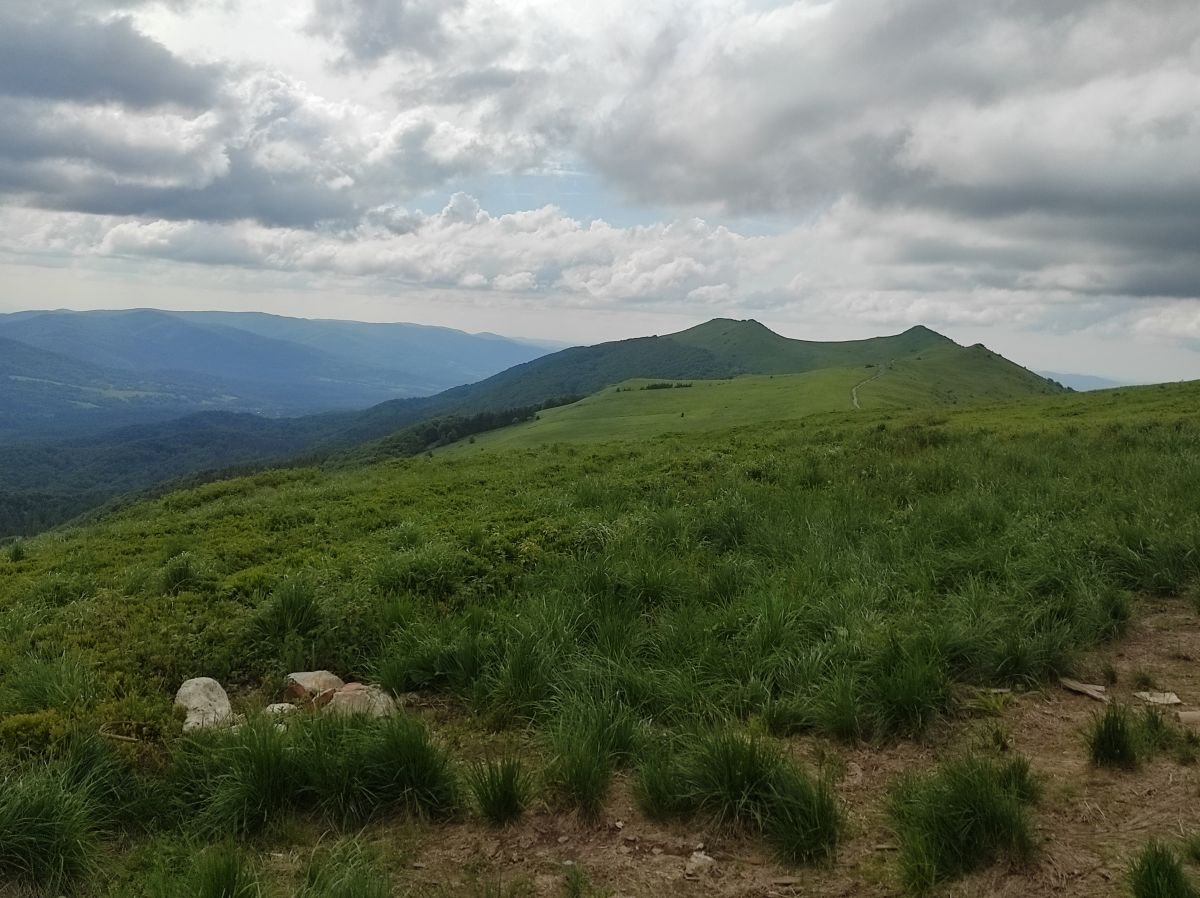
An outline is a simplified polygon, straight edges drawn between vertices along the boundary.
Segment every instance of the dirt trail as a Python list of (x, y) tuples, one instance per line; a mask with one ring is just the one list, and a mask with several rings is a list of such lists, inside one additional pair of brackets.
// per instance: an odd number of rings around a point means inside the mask
[(858, 389), (868, 383), (881, 377), (887, 371), (892, 362), (889, 362), (870, 377), (863, 380), (854, 385), (851, 391), (852, 407), (857, 410), (861, 408), (858, 396)]
[[(471, 822), (379, 830), (376, 837), (393, 848), (400, 841), (412, 863), (398, 877), (412, 895), (460, 895), (485, 882), (527, 883), (535, 896), (561, 896), (565, 864), (576, 863), (613, 898), (660, 898), (665, 895), (764, 898), (799, 896), (900, 896), (894, 839), (884, 810), (888, 789), (903, 772), (926, 769), (957, 752), (993, 742), (997, 726), (1008, 733), (1011, 750), (1029, 758), (1045, 789), (1036, 813), (1042, 844), (1034, 864), (1022, 870), (1000, 864), (943, 888), (939, 895), (1013, 898), (1126, 896), (1124, 877), (1129, 859), (1154, 835), (1169, 840), (1200, 832), (1199, 768), (1184, 766), (1165, 753), (1132, 773), (1114, 773), (1089, 767), (1082, 732), (1101, 704), (1050, 684), (1041, 690), (1011, 695), (1001, 717), (964, 718), (944, 726), (921, 743), (850, 747), (812, 736), (791, 740), (788, 747), (804, 764), (829, 764), (840, 773), (837, 788), (850, 824), (836, 863), (830, 867), (789, 869), (778, 865), (761, 839), (745, 839), (691, 825), (656, 824), (643, 818), (633, 805), (627, 781), (620, 779), (601, 820), (592, 826), (542, 807), (511, 828), (495, 829)], [(1108, 691), (1120, 701), (1131, 701), (1135, 673), (1147, 672), (1162, 689), (1178, 692), (1186, 709), (1200, 709), (1200, 617), (1181, 602), (1163, 602), (1144, 608), (1127, 638), (1080, 662), (1078, 676), (1097, 683), (1102, 663), (1110, 663), (1118, 673), (1118, 684)], [(713, 869), (693, 878), (684, 874), (689, 855), (699, 846), (717, 861)]]

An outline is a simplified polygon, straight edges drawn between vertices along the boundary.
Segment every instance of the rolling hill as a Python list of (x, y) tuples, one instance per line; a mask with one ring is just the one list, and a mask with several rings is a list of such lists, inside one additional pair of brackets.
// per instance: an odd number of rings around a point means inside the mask
[[(886, 369), (879, 394), (865, 384), (861, 401), (869, 405), (882, 395), (890, 405), (922, 406), (1018, 397), (1055, 391), (1061, 388), (980, 347), (965, 348), (926, 328), (914, 328), (899, 335), (841, 343), (817, 343), (783, 338), (756, 322), (718, 319), (677, 334), (642, 338), (567, 349), (516, 366), (477, 383), (448, 390), (434, 396), (392, 400), (364, 410), (280, 419), (222, 412), (129, 427), (51, 445), (22, 444), (0, 447), (0, 535), (29, 531), (29, 494), (41, 495), (56, 509), (76, 498), (75, 512), (130, 490), (142, 489), (169, 479), (236, 465), (278, 463), (291, 458), (338, 456), (344, 464), (412, 454), (570, 402), (632, 378), (710, 380), (789, 374), (807, 376), (798, 401), (784, 383), (763, 388), (734, 413), (746, 422), (779, 418), (779, 404), (795, 406), (784, 418), (797, 416), (802, 409), (827, 410), (852, 407), (850, 392), (854, 384)], [(604, 432), (607, 425), (582, 422), (594, 409), (607, 410), (604, 396), (542, 415), (547, 426), (565, 414), (559, 429)], [(4, 513), (5, 507), (26, 509), (22, 516)], [(45, 526), (45, 515), (38, 514), (34, 527)], [(733, 392), (748, 390), (739, 381)]]
[[(943, 342), (930, 341), (920, 334), (919, 342), (905, 358), (853, 367), (829, 367), (798, 374), (743, 375), (733, 379), (658, 381), (639, 378), (596, 393), (576, 403), (543, 411), (530, 421), (478, 436), (469, 444), (456, 444), (454, 451), (490, 448), (526, 448), (559, 442), (587, 443), (619, 439), (640, 439), (670, 433), (693, 433), (763, 422), (791, 421), (815, 414), (862, 408), (867, 410), (947, 406), (1055, 394), (1058, 388), (981, 346), (962, 347), (942, 337)], [(817, 343), (811, 357), (823, 360), (835, 358), (841, 344), (832, 353)], [(895, 352), (896, 343), (882, 345)]]

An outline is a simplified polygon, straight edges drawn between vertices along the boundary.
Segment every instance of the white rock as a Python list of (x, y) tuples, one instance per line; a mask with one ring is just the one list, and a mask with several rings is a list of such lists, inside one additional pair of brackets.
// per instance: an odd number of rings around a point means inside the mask
[(265, 713), (269, 716), (283, 716), (292, 713), (297, 709), (295, 704), (284, 702), (282, 703), (275, 703), (268, 705), (265, 709)]
[(287, 680), (289, 691), (300, 698), (316, 695), (330, 689), (341, 689), (345, 684), (343, 680), (327, 670), (311, 671), (295, 672), (288, 675)]
[(373, 717), (384, 717), (395, 713), (396, 705), (391, 696), (378, 687), (355, 683), (350, 683), (336, 691), (324, 709), (327, 713), (352, 714), (361, 714)]
[(701, 851), (694, 851), (691, 855), (686, 863), (685, 870), (685, 875), (689, 877), (697, 877), (704, 874), (709, 874), (714, 871), (717, 863), (715, 859)]
[(232, 708), (226, 692), (216, 680), (206, 677), (188, 679), (180, 687), (175, 698), (175, 705), (186, 709), (186, 717), (183, 727), (184, 731), (206, 728), (227, 726), (234, 722)]

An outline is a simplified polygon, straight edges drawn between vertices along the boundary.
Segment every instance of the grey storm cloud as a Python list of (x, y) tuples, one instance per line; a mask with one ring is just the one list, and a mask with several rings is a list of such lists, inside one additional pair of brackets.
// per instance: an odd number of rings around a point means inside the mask
[(342, 63), (353, 65), (369, 65), (396, 53), (410, 52), (431, 57), (447, 45), (447, 17), (465, 5), (465, 0), (315, 0), (313, 12), (307, 27), (309, 33), (328, 38), (343, 49)]
[(0, 11), (0, 93), (12, 97), (34, 97), (90, 103), (114, 102), (137, 108), (174, 104), (193, 109), (205, 108), (215, 101), (218, 75), (211, 67), (195, 66), (181, 61), (161, 45), (139, 33), (127, 17), (102, 20), (75, 15), (29, 18), (10, 8)]
[[(1057, 316), (1076, 299), (1081, 322), (1119, 304), (1200, 299), (1200, 14), (1195, 0), (756, 0), (653, 4), (617, 0), (599, 17), (567, 5), (475, 0), (308, 0), (299, 8), (304, 52), (315, 36), (329, 49), (327, 77), (379, 89), (359, 102), (327, 100), (287, 75), (246, 59), (215, 65), (195, 65), (138, 30), (146, 0), (29, 0), (0, 10), (0, 193), (11, 206), (125, 219), (132, 226), (104, 245), (127, 254), (385, 276), (514, 292), (553, 289), (602, 298), (670, 296), (679, 302), (763, 301), (841, 303), (865, 316), (960, 315), (963, 320), (1034, 320), (1052, 302)], [(681, 220), (656, 232), (590, 227), (551, 207), (528, 210), (531, 220), (494, 216), (458, 195), (435, 217), (408, 208), (416, 197), (455, 192), (476, 177), (582, 169), (608, 191)], [(768, 223), (771, 239), (751, 239), (720, 228), (691, 228), (692, 216), (726, 222), (750, 215)]]

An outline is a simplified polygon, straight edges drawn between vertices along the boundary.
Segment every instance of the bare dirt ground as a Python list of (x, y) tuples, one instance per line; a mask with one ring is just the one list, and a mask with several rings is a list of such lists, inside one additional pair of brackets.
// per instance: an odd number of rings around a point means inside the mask
[[(1002, 864), (946, 886), (940, 894), (956, 896), (1114, 896), (1127, 894), (1124, 878), (1128, 860), (1152, 837), (1174, 838), (1200, 832), (1200, 767), (1184, 766), (1165, 752), (1133, 772), (1110, 772), (1090, 767), (1082, 734), (1100, 703), (1054, 686), (1004, 697), (1000, 716), (958, 719), (921, 743), (852, 747), (810, 738), (792, 740), (793, 751), (811, 764), (832, 764), (840, 773), (838, 788), (850, 825), (836, 863), (825, 869), (779, 867), (764, 844), (698, 828), (665, 826), (645, 820), (635, 809), (626, 782), (620, 780), (599, 822), (587, 826), (569, 816), (538, 809), (513, 828), (493, 829), (477, 823), (403, 828), (379, 836), (405, 844), (406, 866), (398, 875), (413, 894), (496, 895), (496, 891), (479, 891), (484, 885), (507, 884), (516, 895), (561, 896), (566, 864), (579, 864), (600, 892), (614, 898), (664, 898), (668, 896), (888, 896), (902, 894), (895, 873), (895, 848), (884, 809), (888, 787), (902, 772), (921, 770), (966, 747), (995, 741), (998, 726), (1013, 750), (1027, 756), (1044, 784), (1044, 795), (1036, 811), (1042, 845), (1034, 864), (1019, 870)], [(1148, 673), (1161, 689), (1177, 692), (1185, 709), (1200, 709), (1200, 617), (1181, 601), (1144, 605), (1126, 638), (1083, 660), (1080, 677), (1098, 683), (1102, 665), (1112, 664), (1119, 682), (1108, 691), (1117, 700), (1142, 704), (1131, 696), (1136, 673)], [(700, 847), (717, 862), (699, 876), (686, 873), (688, 857)]]

